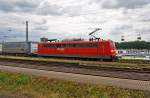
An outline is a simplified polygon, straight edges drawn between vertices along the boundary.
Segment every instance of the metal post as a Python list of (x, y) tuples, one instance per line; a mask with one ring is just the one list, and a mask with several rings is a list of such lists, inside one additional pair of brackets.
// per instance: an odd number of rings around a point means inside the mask
[(26, 42), (28, 42), (28, 21), (26, 21)]

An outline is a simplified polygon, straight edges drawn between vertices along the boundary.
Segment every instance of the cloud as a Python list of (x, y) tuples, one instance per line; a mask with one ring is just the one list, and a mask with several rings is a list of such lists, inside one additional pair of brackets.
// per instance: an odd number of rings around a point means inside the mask
[(43, 4), (39, 6), (36, 13), (40, 15), (46, 15), (59, 16), (63, 15), (63, 8), (61, 6), (54, 4), (49, 3), (51, 2), (43, 2), (45, 3), (41, 3)]
[(119, 27), (116, 27), (117, 30), (123, 30), (132, 29), (134, 27), (131, 25), (123, 25)]
[(144, 28), (140, 29), (136, 29), (135, 31), (137, 31), (137, 32), (142, 34), (143, 35), (149, 35), (150, 33), (150, 28)]
[(47, 20), (43, 18), (41, 18), (43, 19), (39, 21), (35, 21), (34, 24), (37, 25), (43, 25), (47, 24)]
[(142, 19), (139, 21), (146, 22), (150, 22), (150, 18), (144, 18), (146, 19)]
[(11, 5), (11, 2), (5, 0), (1, 0), (0, 3), (0, 10), (5, 12), (6, 10), (6, 12), (13, 11), (13, 7), (14, 7), (12, 3)]
[[(101, 32), (106, 32), (106, 37), (108, 33), (109, 38), (116, 41), (120, 41), (120, 38), (121, 34), (136, 36), (138, 32), (142, 32), (143, 36), (143, 40), (144, 39), (148, 40), (149, 35), (150, 37), (150, 32), (149, 28), (150, 24), (150, 18), (149, 20), (150, 14), (150, 0), (56, 0), (4, 0), (0, 0), (0, 35), (3, 36), (8, 35), (15, 36), (19, 36), (23, 35), (20, 38), (24, 39), (25, 29), (25, 21), (28, 20), (29, 22), (29, 27), (30, 39), (34, 40), (38, 40), (43, 36), (51, 38), (57, 38), (57, 37), (61, 39), (71, 37), (77, 37), (75, 38), (82, 37), (88, 40), (88, 32), (90, 32), (91, 31), (87, 29), (89, 28), (93, 28), (100, 27), (103, 29), (100, 33), (96, 34), (104, 39), (103, 35), (105, 35)], [(12, 33), (11, 34), (7, 31), (10, 27), (12, 29)], [(130, 36), (128, 36), (128, 40), (133, 40), (134, 38)]]
[(30, 11), (28, 12), (33, 11), (39, 6), (37, 5), (39, 5), (36, 0), (21, 0), (20, 2), (20, 0), (17, 2), (15, 2), (15, 6), (17, 6), (16, 10), (26, 12)]
[(49, 27), (47, 26), (39, 26), (35, 28), (35, 30), (40, 31), (47, 31)]
[(52, 0), (42, 0), (44, 1), (36, 0), (10, 0), (12, 1), (5, 0), (1, 0), (0, 7), (0, 11), (2, 11), (8, 13), (8, 12), (10, 13), (15, 12), (24, 13), (28, 13), (37, 15), (41, 15), (44, 16), (42, 15), (53, 16), (60, 16), (64, 15), (71, 16), (79, 16), (81, 13), (83, 8), (87, 6), (88, 6), (88, 0), (86, 0), (83, 2), (82, 2), (79, 0), (77, 1), (81, 3), (77, 3), (72, 0), (73, 1), (67, 4), (69, 5), (65, 5), (65, 3), (60, 4), (55, 2)]
[(38, 0), (1, 0), (0, 3), (0, 10), (4, 12), (31, 12), (35, 10), (38, 6), (39, 4)]
[(150, 3), (150, 0), (94, 0), (94, 2), (98, 4), (103, 8), (109, 9), (113, 9), (116, 8), (114, 9), (121, 8), (132, 9), (144, 7), (142, 6), (146, 5)]
[(128, 9), (133, 9), (143, 7), (145, 5), (149, 4), (150, 2), (150, 0), (117, 0), (118, 4), (116, 7), (116, 8), (123, 7), (127, 8)]
[(124, 32), (128, 32), (130, 30), (134, 28), (132, 27), (134, 26), (130, 25), (123, 24), (119, 26), (112, 29), (111, 34), (112, 35), (120, 35), (124, 33)]

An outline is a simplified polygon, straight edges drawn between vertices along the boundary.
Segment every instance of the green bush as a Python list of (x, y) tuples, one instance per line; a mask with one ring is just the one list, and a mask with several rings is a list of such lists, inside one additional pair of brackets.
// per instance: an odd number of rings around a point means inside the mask
[(117, 42), (116, 41), (116, 45), (117, 49), (150, 49), (150, 42), (140, 41), (133, 41), (129, 42), (119, 42), (121, 43)]
[(23, 85), (27, 84), (28, 78), (26, 75), (20, 75), (16, 77), (15, 81), (16, 85)]

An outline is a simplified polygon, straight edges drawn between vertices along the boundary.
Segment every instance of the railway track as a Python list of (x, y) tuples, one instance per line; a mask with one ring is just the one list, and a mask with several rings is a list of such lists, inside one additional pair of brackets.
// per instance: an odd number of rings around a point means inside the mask
[(99, 76), (115, 78), (126, 79), (137, 80), (146, 81), (150, 81), (150, 69), (140, 68), (128, 68), (112, 67), (104, 65), (102, 66), (96, 65), (82, 64), (78, 63), (74, 63), (56, 62), (44, 61), (32, 60), (28, 60), (12, 59), (8, 59), (4, 58), (6, 59), (0, 59), (0, 65), (11, 66), (23, 68), (27, 68), (34, 69), (50, 71), (61, 72), (69, 73), (80, 74), (86, 75)]
[(61, 62), (49, 61), (32, 60), (31, 60), (15, 59), (2, 58), (1, 57), (0, 62), (9, 62), (18, 63), (23, 64), (21, 63), (25, 64), (36, 65), (41, 66), (56, 67), (60, 67), (75, 68), (89, 69), (92, 70), (101, 70), (114, 71), (129, 72), (141, 73), (145, 73), (150, 74), (150, 69), (148, 68), (143, 68), (127, 67), (118, 67), (103, 65), (93, 65), (78, 63)]
[[(150, 60), (128, 60), (130, 59), (126, 60), (124, 59), (121, 59), (113, 61), (114, 62), (123, 63), (136, 64), (150, 64)], [(74, 60), (88, 61), (99, 61), (100, 63), (100, 60), (98, 59), (94, 59), (90, 58), (92, 59), (78, 58), (74, 58), (60, 57), (51, 57), (55, 59), (66, 60), (72, 60), (76, 59)], [(9, 56), (22, 57), (34, 57), (32, 56), (21, 54), (13, 54), (9, 55), (11, 54), (7, 55), (9, 54), (6, 55), (0, 54), (2, 56)], [(107, 62), (109, 62), (108, 60)], [(46, 57), (45, 56), (45, 58), (46, 58)], [(111, 60), (111, 62), (112, 62), (112, 61)]]

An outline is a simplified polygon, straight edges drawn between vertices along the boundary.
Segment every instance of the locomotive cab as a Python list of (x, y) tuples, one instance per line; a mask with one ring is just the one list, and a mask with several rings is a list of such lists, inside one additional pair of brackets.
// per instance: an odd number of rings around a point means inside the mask
[(116, 55), (117, 55), (115, 43), (114, 42), (110, 40), (110, 50), (111, 58), (113, 59), (117, 59)]

